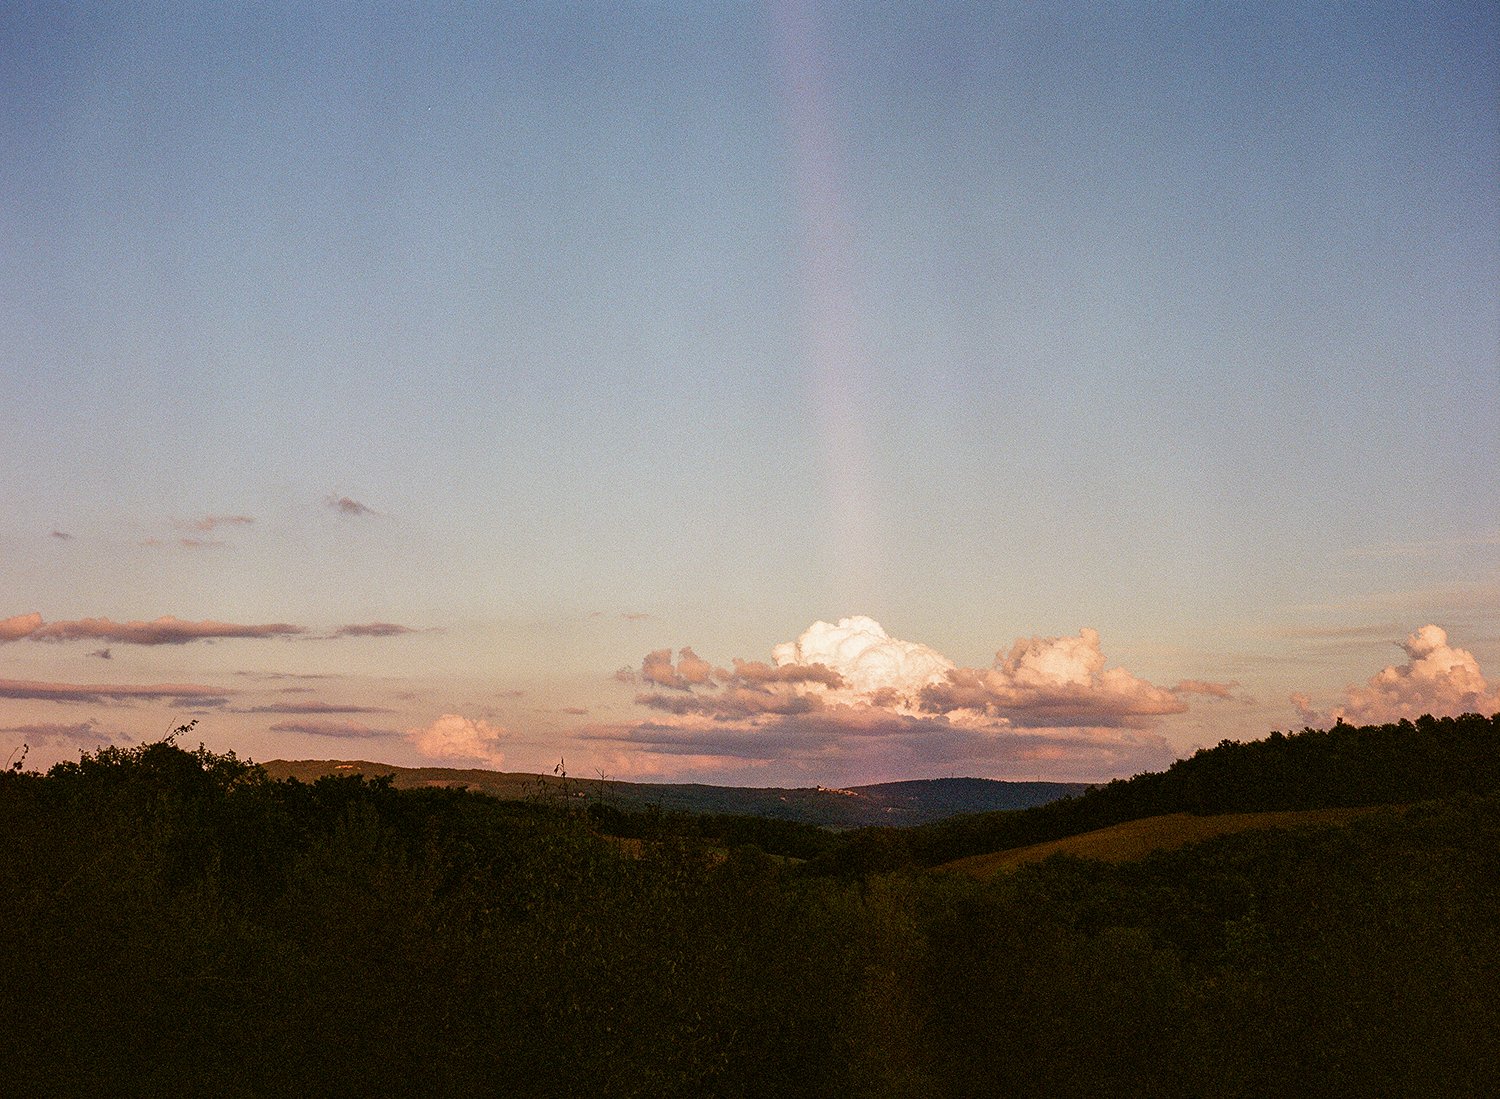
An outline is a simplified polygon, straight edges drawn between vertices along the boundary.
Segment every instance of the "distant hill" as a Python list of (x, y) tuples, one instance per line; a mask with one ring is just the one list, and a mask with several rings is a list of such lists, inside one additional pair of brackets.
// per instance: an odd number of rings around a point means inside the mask
[(411, 768), (359, 760), (275, 760), (262, 764), (269, 777), (311, 782), (328, 775), (389, 776), (395, 788), (462, 787), (504, 800), (573, 798), (601, 802), (623, 811), (658, 809), (675, 812), (751, 815), (837, 828), (928, 823), (963, 814), (1030, 808), (1084, 792), (1087, 783), (1013, 782), (974, 778), (952, 778), (902, 781), (844, 788), (757, 788), (691, 784), (653, 784), (471, 769)]

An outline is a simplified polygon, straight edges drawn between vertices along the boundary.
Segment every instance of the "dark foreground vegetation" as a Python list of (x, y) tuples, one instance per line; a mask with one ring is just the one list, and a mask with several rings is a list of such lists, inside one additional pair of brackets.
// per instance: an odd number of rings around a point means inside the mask
[[(17, 1095), (984, 1096), (1480, 1095), (1489, 1092), (1500, 1047), (1500, 718), (1468, 717), (1222, 745), (1173, 768), (1061, 803), (940, 831), (816, 833), (782, 822), (629, 813), (548, 801), (504, 802), (458, 790), (404, 790), (358, 777), (276, 782), (237, 758), (161, 744), (101, 751), (46, 773), (0, 775), (0, 1092)], [(986, 842), (1023, 843), (1160, 812), (1357, 804), (1404, 804), (1340, 828), (1241, 833), (1117, 866), (1060, 857), (982, 881), (922, 868)]]

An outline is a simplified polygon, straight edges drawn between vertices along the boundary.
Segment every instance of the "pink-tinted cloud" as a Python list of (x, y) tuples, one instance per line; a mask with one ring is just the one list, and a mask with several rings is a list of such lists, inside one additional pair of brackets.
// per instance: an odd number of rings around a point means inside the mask
[(919, 705), (922, 712), (951, 714), (960, 711), (997, 720), (1008, 726), (1035, 728), (1152, 728), (1165, 716), (1186, 711), (1187, 705), (1173, 691), (1150, 684), (1119, 668), (1106, 669), (1097, 631), (1085, 627), (1077, 637), (1030, 638), (1016, 641), (1007, 655), (997, 654), (993, 667), (982, 669), (950, 669), (942, 681), (922, 688)]
[(1325, 725), (1341, 720), (1354, 724), (1386, 723), (1428, 714), (1435, 716), (1456, 716), (1467, 712), (1490, 715), (1500, 711), (1500, 686), (1490, 688), (1472, 652), (1450, 645), (1446, 631), (1430, 623), (1411, 633), (1401, 645), (1408, 658), (1408, 663), (1388, 666), (1370, 678), (1366, 685), (1346, 687), (1344, 702), (1325, 712), (1316, 709), (1309, 695), (1299, 692), (1291, 697), (1301, 719), (1309, 725)]
[[(987, 668), (961, 668), (929, 646), (892, 637), (872, 619), (857, 617), (812, 626), (796, 640), (773, 647), (773, 664), (735, 660), (732, 671), (714, 670), (687, 648), (674, 666), (669, 649), (646, 656), (638, 675), (616, 676), (656, 688), (637, 692), (635, 702), (662, 715), (637, 724), (589, 725), (579, 736), (655, 755), (717, 761), (714, 766), (790, 768), (813, 774), (886, 775), (1007, 769), (1036, 777), (1098, 778), (1166, 764), (1173, 756), (1164, 739), (1149, 733), (1167, 716), (1187, 710), (1182, 694), (1227, 694), (1230, 686), (1188, 680), (1171, 689), (1151, 684), (1122, 669), (1107, 667), (1096, 630), (1084, 629), (1078, 636), (1021, 639)], [(653, 773), (670, 774), (675, 765), (664, 761)]]
[(394, 712), (385, 708), (354, 704), (328, 703), (319, 701), (307, 702), (282, 702), (243, 708), (236, 711), (243, 713), (281, 714), (380, 714)]
[(1215, 698), (1228, 699), (1233, 697), (1233, 689), (1239, 684), (1235, 682), (1222, 683), (1198, 680), (1182, 680), (1169, 690), (1176, 694), (1198, 694)]
[(177, 541), (180, 546), (187, 549), (201, 549), (222, 548), (229, 543), (219, 539), (209, 539), (194, 537), (182, 537)]
[(65, 541), (73, 539), (73, 536), (69, 533), (57, 529), (53, 529), (50, 533), (50, 537), (56, 539)]
[(361, 517), (378, 515), (379, 513), (362, 503), (347, 496), (335, 496), (331, 495), (324, 500), (328, 507), (342, 515), (352, 517)]
[(39, 612), (32, 612), (28, 614), (13, 616), (0, 621), (0, 643), (12, 641), (27, 637), (35, 633), (43, 624), (43, 618)]
[(128, 702), (140, 700), (170, 700), (185, 706), (200, 708), (224, 705), (234, 692), (216, 687), (188, 684), (153, 684), (135, 685), (113, 684), (75, 684), (37, 681), (0, 680), (0, 698), (24, 699), (76, 703)]
[(683, 648), (679, 654), (679, 659), (674, 668), (670, 649), (655, 650), (643, 658), (640, 675), (645, 682), (678, 690), (690, 690), (693, 686), (711, 684), (714, 670), (711, 665), (697, 656), (691, 648)]
[(24, 635), (39, 641), (101, 640), (122, 644), (147, 645), (177, 645), (202, 640), (241, 638), (255, 639), (303, 634), (307, 628), (285, 623), (246, 625), (214, 621), (187, 622), (168, 615), (152, 621), (115, 622), (107, 618), (95, 618), (39, 624)]
[(327, 738), (348, 739), (377, 739), (397, 737), (401, 735), (398, 731), (373, 728), (353, 721), (294, 720), (277, 722), (269, 726), (271, 731), (296, 733)]
[(824, 703), (820, 696), (800, 693), (795, 690), (768, 690), (730, 686), (714, 694), (668, 694), (645, 692), (635, 695), (636, 704), (677, 715), (698, 714), (724, 719), (742, 719), (758, 714), (804, 714), (823, 707)]
[(95, 745), (107, 743), (134, 743), (133, 738), (121, 733), (100, 732), (96, 719), (90, 719), (82, 722), (72, 723), (34, 723), (0, 727), (0, 735), (25, 737), (28, 742), (48, 743), (67, 742), (82, 745)]
[(787, 684), (818, 684), (829, 689), (839, 689), (847, 686), (843, 676), (838, 672), (823, 664), (789, 664), (774, 666), (759, 662), (737, 659), (733, 660), (733, 670), (726, 678), (739, 683), (752, 685)]
[(431, 759), (453, 763), (478, 763), (497, 770), (504, 762), (503, 742), (510, 736), (508, 731), (481, 719), (472, 719), (454, 714), (444, 714), (424, 728), (410, 730), (407, 735), (419, 752)]

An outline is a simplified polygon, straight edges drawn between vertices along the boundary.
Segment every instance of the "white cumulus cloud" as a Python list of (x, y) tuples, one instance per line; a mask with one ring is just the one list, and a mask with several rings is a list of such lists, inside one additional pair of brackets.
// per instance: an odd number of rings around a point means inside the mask
[(818, 620), (795, 640), (775, 645), (772, 651), (773, 660), (778, 667), (822, 665), (837, 673), (849, 690), (866, 696), (881, 691), (893, 691), (903, 697), (913, 696), (924, 687), (940, 680), (954, 665), (952, 661), (926, 645), (890, 637), (879, 623), (865, 615), (840, 619), (836, 626)]
[(1346, 687), (1344, 703), (1324, 713), (1314, 708), (1308, 695), (1299, 693), (1291, 697), (1303, 721), (1314, 726), (1342, 720), (1355, 724), (1379, 724), (1429, 714), (1436, 717), (1475, 713), (1490, 715), (1500, 710), (1500, 686), (1490, 689), (1472, 652), (1452, 646), (1444, 629), (1431, 623), (1414, 631), (1400, 644), (1408, 658), (1408, 663), (1388, 666), (1371, 677), (1365, 685)]
[(444, 714), (424, 728), (412, 730), (409, 735), (415, 747), (424, 755), (435, 760), (455, 762), (480, 762), (492, 768), (499, 768), (505, 760), (501, 745), (509, 734), (506, 730), (481, 719), (473, 719), (454, 714)]

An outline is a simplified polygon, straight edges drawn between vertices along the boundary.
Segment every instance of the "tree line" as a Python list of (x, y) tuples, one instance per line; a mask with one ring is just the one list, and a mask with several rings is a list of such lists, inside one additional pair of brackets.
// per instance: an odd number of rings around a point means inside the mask
[(101, 750), (46, 772), (0, 774), (0, 1024), (10, 1041), (0, 1078), (13, 1095), (998, 1096), (1097, 1095), (1481, 1094), (1500, 1055), (1500, 789), (1492, 775), (1500, 720), (1465, 718), (1292, 736), (1207, 750), (1167, 772), (1101, 788), (1065, 805), (1003, 815), (1034, 835), (1149, 809), (1318, 807), (1355, 797), (1412, 804), (1344, 827), (1240, 834), (1119, 866), (1057, 858), (982, 882), (924, 869), (940, 845), (922, 828), (898, 843), (883, 831), (806, 836), (742, 821), (497, 800), (459, 790), (405, 790), (355, 777), (273, 782), (251, 763), (172, 742)]

